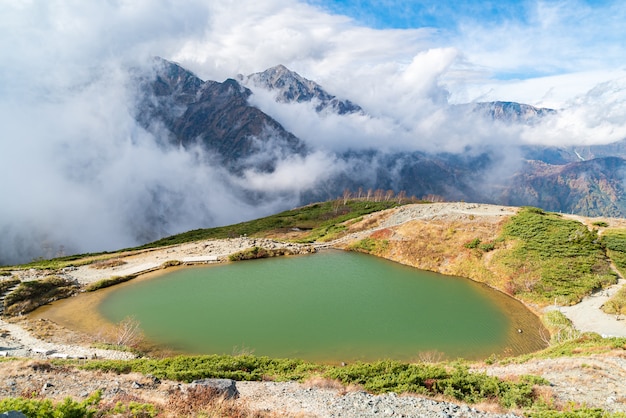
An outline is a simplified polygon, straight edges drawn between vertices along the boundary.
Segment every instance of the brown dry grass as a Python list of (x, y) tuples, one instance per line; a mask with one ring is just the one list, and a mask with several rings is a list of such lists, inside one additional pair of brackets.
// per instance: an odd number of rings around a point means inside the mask
[(108, 259), (97, 261), (91, 264), (89, 268), (100, 269), (105, 269), (119, 266), (127, 264), (127, 262), (118, 258), (114, 258), (112, 259)]
[(498, 283), (497, 274), (492, 269), (491, 261), (498, 248), (490, 252), (485, 252), (479, 249), (466, 248), (465, 244), (475, 239), (479, 239), (483, 243), (489, 243), (494, 241), (500, 233), (503, 221), (501, 219), (495, 220), (490, 217), (475, 217), (475, 220), (414, 220), (403, 224), (386, 233), (384, 238), (389, 240), (388, 248), (384, 256), (398, 262), (426, 270), (452, 275), (468, 277), (497, 287)]
[(313, 376), (306, 379), (303, 383), (304, 386), (310, 388), (336, 390), (339, 395), (344, 395), (347, 393), (352, 392), (363, 391), (364, 389), (360, 386), (355, 384), (345, 385), (336, 379), (332, 379), (320, 376)]
[(162, 415), (174, 417), (200, 416), (221, 417), (244, 418), (253, 418), (276, 417), (277, 415), (261, 411), (255, 411), (238, 404), (234, 400), (226, 399), (213, 388), (198, 386), (199, 387), (189, 388), (185, 391), (176, 390), (171, 393), (169, 398), (163, 406), (164, 410)]

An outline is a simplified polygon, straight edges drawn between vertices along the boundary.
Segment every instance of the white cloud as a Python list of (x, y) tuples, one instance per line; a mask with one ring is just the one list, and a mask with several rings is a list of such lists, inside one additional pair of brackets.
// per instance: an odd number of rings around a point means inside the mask
[[(590, 7), (581, 2), (529, 2), (527, 23), (506, 22), (496, 27), (484, 27), (478, 22), (461, 26), (458, 37), (445, 36), (433, 29), (379, 30), (361, 27), (348, 17), (332, 15), (295, 0), (189, 0), (35, 1), (19, 0), (0, 2), (0, 191), (5, 198), (0, 208), (0, 261), (20, 253), (36, 254), (42, 243), (63, 243), (68, 250), (93, 251), (133, 245), (156, 224), (162, 224), (159, 234), (237, 221), (297, 203), (297, 194), (341, 168), (329, 155), (351, 148), (399, 150), (463, 151), (467, 145), (528, 142), (581, 143), (612, 141), (624, 137), (624, 8), (616, 1), (605, 7)], [(158, 147), (156, 139), (139, 127), (132, 117), (133, 98), (127, 75), (127, 67), (143, 65), (153, 55), (175, 60), (204, 78), (218, 80), (263, 70), (280, 63), (323, 85), (330, 92), (360, 104), (370, 114), (319, 118), (308, 105), (280, 106), (259, 93), (252, 98), (261, 108), (270, 109), (287, 128), (306, 140), (317, 151), (304, 159), (278, 161), (274, 174), (246, 173), (245, 184), (268, 199), (252, 203), (230, 186), (241, 183), (214, 165), (207, 169), (203, 153)], [(447, 101), (516, 100), (565, 108), (558, 118), (528, 129), (489, 126), (447, 108)], [(504, 80), (502, 74), (528, 74), (529, 69), (543, 77)]]

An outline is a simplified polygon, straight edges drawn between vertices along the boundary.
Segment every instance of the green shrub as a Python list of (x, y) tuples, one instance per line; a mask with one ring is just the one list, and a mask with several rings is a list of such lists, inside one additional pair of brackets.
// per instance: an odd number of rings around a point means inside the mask
[(610, 412), (597, 408), (572, 408), (564, 411), (548, 410), (530, 410), (525, 412), (525, 416), (532, 418), (626, 418), (626, 414), (622, 412)]
[(0, 400), (0, 412), (15, 411), (19, 411), (28, 417), (47, 418), (75, 418), (94, 417), (97, 411), (95, 407), (101, 400), (101, 392), (98, 391), (80, 403), (67, 397), (63, 402), (55, 403), (47, 399), (7, 398)]
[(149, 418), (156, 417), (159, 412), (155, 405), (146, 403), (142, 403), (131, 401), (126, 404), (120, 401), (116, 403), (116, 404), (110, 412), (112, 414), (119, 415), (127, 417), (134, 417)]
[(601, 240), (607, 251), (607, 254), (613, 262), (622, 275), (626, 275), (626, 229), (612, 229), (610, 230), (606, 230), (603, 234)]
[(132, 280), (138, 276), (134, 275), (127, 275), (125, 276), (114, 276), (110, 278), (97, 281), (90, 284), (86, 286), (85, 291), (90, 292), (105, 288), (121, 283)]
[(170, 260), (163, 262), (160, 267), (160, 268), (165, 269), (171, 267), (179, 266), (183, 263), (181, 261), (177, 260)]
[(79, 287), (78, 284), (70, 280), (56, 276), (50, 276), (40, 280), (21, 282), (19, 286), (12, 292), (6, 295), (5, 300), (5, 313), (12, 315), (30, 312), (38, 307), (56, 300), (68, 297), (76, 293)]
[[(514, 292), (518, 297), (544, 303), (553, 303), (555, 299), (562, 304), (574, 304), (593, 291), (616, 282), (617, 278), (615, 274), (610, 268), (603, 246), (596, 231), (591, 231), (584, 225), (577, 221), (569, 220), (531, 208), (527, 208), (510, 218), (504, 226), (501, 238), (509, 242), (508, 248), (498, 255), (498, 261), (509, 271), (513, 282), (519, 278), (521, 283), (516, 286)], [(532, 285), (522, 285), (530, 282), (532, 278)]]
[(451, 369), (442, 365), (426, 363), (412, 364), (388, 360), (371, 363), (356, 363), (343, 367), (317, 364), (291, 359), (274, 359), (249, 355), (235, 356), (211, 355), (209, 356), (182, 356), (160, 359), (113, 360), (91, 361), (79, 367), (91, 370), (100, 370), (108, 372), (123, 373), (137, 372), (163, 378), (187, 382), (204, 378), (229, 378), (237, 380), (294, 380), (301, 381), (314, 375), (337, 380), (346, 385), (356, 384), (373, 393), (382, 393), (391, 392), (449, 396), (464, 402), (474, 403), (486, 401), (495, 401), (508, 408), (516, 407), (525, 408), (533, 405), (536, 400), (533, 386), (547, 384), (545, 380), (536, 376), (522, 376), (517, 382), (507, 381), (481, 373), (471, 373), (466, 366), (458, 365)]
[(293, 252), (287, 249), (282, 248), (274, 249), (268, 249), (256, 246), (251, 248), (232, 254), (228, 257), (230, 261), (240, 261), (273, 257), (281, 256), (286, 255), (293, 255)]
[(11, 278), (4, 280), (0, 280), (0, 294), (2, 294), (12, 287), (20, 283), (21, 282), (19, 278), (15, 277), (11, 277)]
[(469, 249), (473, 249), (478, 248), (481, 242), (480, 238), (476, 238), (464, 244), (464, 247)]
[(523, 208), (522, 206), (522, 210), (528, 213), (538, 214), (540, 215), (544, 215), (546, 214), (545, 211), (539, 208), (535, 207), (528, 206), (524, 206)]
[(607, 222), (603, 221), (596, 221), (595, 223), (594, 221), (592, 225), (600, 227), (607, 227), (610, 225)]
[(350, 245), (347, 249), (350, 251), (355, 251), (368, 253), (373, 254), (381, 253), (387, 249), (389, 244), (389, 240), (380, 240), (369, 238), (365, 238), (355, 243)]
[(297, 241), (307, 243), (317, 240), (328, 239), (345, 229), (344, 222), (375, 212), (399, 206), (403, 204), (416, 202), (403, 201), (400, 205), (397, 201), (382, 201), (378, 202), (362, 199), (345, 201), (338, 205), (338, 201), (330, 201), (312, 204), (266, 217), (233, 225), (208, 229), (199, 229), (168, 237), (145, 245), (136, 249), (152, 248), (209, 239), (220, 239), (244, 236), (261, 236), (266, 233), (279, 230), (283, 231), (295, 228), (305, 231), (309, 231), (307, 235)]
[(91, 370), (100, 370), (118, 373), (136, 372), (153, 375), (157, 377), (188, 382), (198, 379), (207, 378), (230, 378), (238, 380), (261, 380), (265, 377), (270, 377), (276, 380), (301, 380), (315, 370), (319, 370), (322, 366), (300, 360), (288, 359), (273, 359), (266, 357), (257, 357), (248, 355), (236, 356), (214, 355), (206, 356), (180, 356), (153, 360), (141, 359), (126, 361), (92, 361), (82, 367)]

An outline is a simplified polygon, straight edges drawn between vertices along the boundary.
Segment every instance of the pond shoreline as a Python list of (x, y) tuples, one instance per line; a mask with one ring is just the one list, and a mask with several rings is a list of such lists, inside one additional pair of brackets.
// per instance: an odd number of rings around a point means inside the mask
[[(626, 393), (625, 362), (622, 351), (600, 355), (546, 359), (535, 359), (519, 364), (513, 363), (488, 365), (480, 362), (472, 366), (473, 370), (508, 379), (515, 375), (530, 374), (541, 376), (548, 380), (557, 405), (578, 404), (601, 408), (611, 411), (626, 412), (626, 404), (619, 394)], [(128, 358), (133, 354), (106, 350), (101, 354), (90, 349), (91, 341), (79, 339), (72, 340), (72, 331), (47, 321), (33, 320), (24, 317), (10, 319), (11, 323), (0, 318), (0, 329), (5, 330), (0, 335), (0, 351), (7, 349), (9, 356), (32, 357), (31, 362), (50, 357), (33, 350), (46, 346), (60, 354), (65, 354), (74, 350), (104, 358)], [(325, 409), (307, 409), (304, 405), (318, 405), (314, 402), (326, 402), (327, 389), (310, 388), (305, 385), (295, 383), (247, 382), (241, 386), (241, 403), (256, 409), (289, 415), (305, 414), (305, 416), (333, 416), (338, 410), (329, 404)], [(192, 244), (124, 255), (127, 269), (148, 262), (160, 266), (164, 261), (186, 257), (201, 257), (203, 253), (211, 255), (224, 255), (229, 251), (237, 251), (252, 241), (246, 239), (233, 245), (226, 240)], [(55, 377), (55, 390), (60, 400), (68, 396), (81, 399), (88, 384), (96, 383), (102, 387), (131, 387), (137, 381), (141, 382), (142, 376), (123, 376), (77, 373), (68, 371), (68, 384), (59, 376)], [(434, 217), (480, 215), (480, 213), (500, 213), (502, 208), (489, 205), (473, 205), (453, 203), (443, 203), (420, 208), (422, 215)], [(32, 388), (33, 369), (27, 363), (13, 371), (9, 366), (2, 368), (2, 379), (15, 382), (14, 393), (19, 394), (21, 390)], [(76, 269), (84, 272), (82, 283), (87, 284), (124, 272), (120, 265), (117, 269), (99, 270), (86, 267)], [(333, 390), (330, 397), (339, 401), (350, 400), (348, 410), (342, 407), (341, 412), (349, 416), (362, 416), (362, 412), (351, 414), (365, 403), (354, 401), (338, 390)], [(344, 248), (349, 241), (367, 237), (373, 230), (365, 231), (333, 243), (323, 243), (316, 248)], [(34, 323), (54, 325), (56, 329), (42, 338), (32, 337), (38, 332), (28, 331)], [(464, 411), (462, 417), (504, 416), (511, 417), (515, 415), (498, 413), (488, 414)], [(432, 401), (437, 409), (448, 411), (466, 408)], [(37, 278), (37, 271), (19, 271), (20, 275), (32, 280)], [(600, 313), (600, 323), (613, 322), (615, 317)], [(396, 409), (396, 399), (404, 399), (386, 395), (392, 408)], [(303, 396), (296, 399), (287, 393), (291, 387)], [(50, 379), (50, 372), (45, 372), (39, 379)], [(626, 336), (626, 321), (621, 321), (624, 326), (622, 335)], [(141, 280), (149, 276), (141, 274), (136, 280)], [(576, 318), (572, 317), (575, 326), (579, 326)], [(156, 275), (168, 270), (156, 270)], [(584, 305), (584, 309), (598, 309)], [(593, 328), (589, 330), (598, 332), (599, 328)], [(516, 208), (505, 208), (507, 212)], [(17, 365), (19, 361), (7, 363)]]
[[(362, 230), (331, 242), (308, 244), (297, 244), (268, 239), (260, 239), (244, 237), (220, 240), (209, 240), (154, 249), (123, 253), (116, 257), (124, 262), (120, 265), (95, 269), (90, 265), (64, 269), (61, 275), (76, 281), (82, 285), (87, 285), (113, 276), (136, 275), (143, 278), (147, 273), (159, 275), (167, 271), (161, 267), (172, 261), (179, 262), (183, 265), (214, 264), (228, 262), (228, 255), (256, 246), (271, 248), (288, 248), (295, 253), (309, 253), (321, 249), (335, 248), (341, 250), (346, 249), (348, 244), (368, 236), (376, 230), (402, 224), (417, 219), (437, 219), (464, 216), (480, 217), (509, 216), (516, 213), (517, 208), (482, 204), (458, 203), (443, 203), (411, 205), (385, 211), (381, 223), (376, 227)], [(574, 323), (577, 328), (582, 325), (581, 329), (615, 336), (626, 336), (626, 321), (616, 321), (614, 316), (596, 312), (597, 307), (585, 302), (595, 296), (589, 296), (583, 301), (574, 315), (566, 309), (561, 309)], [(42, 273), (34, 270), (15, 271), (22, 280), (34, 280), (40, 277)], [(536, 315), (540, 315), (544, 310), (520, 301)], [(583, 319), (589, 317), (588, 313), (593, 311), (595, 322), (591, 324), (580, 324)], [(6, 328), (7, 321), (0, 319), (0, 327)], [(26, 349), (35, 349), (24, 338)], [(13, 327), (12, 334), (22, 334)], [(608, 289), (614, 292), (618, 285)], [(604, 329), (611, 329), (610, 333), (603, 332)], [(2, 346), (2, 337), (0, 337), (0, 346)]]

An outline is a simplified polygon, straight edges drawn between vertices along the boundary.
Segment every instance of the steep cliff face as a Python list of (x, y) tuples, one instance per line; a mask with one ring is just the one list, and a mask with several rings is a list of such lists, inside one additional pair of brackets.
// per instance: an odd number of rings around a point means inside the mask
[(168, 142), (187, 148), (198, 145), (215, 157), (219, 163), (236, 173), (249, 168), (261, 171), (272, 171), (275, 167), (276, 161), (294, 154), (303, 155), (307, 153), (305, 144), (283, 128), (280, 124), (257, 108), (247, 104), (251, 91), (232, 79), (222, 82), (204, 81), (176, 64), (156, 58), (153, 73), (140, 79), (140, 110), (137, 116), (138, 120), (149, 130), (156, 131), (161, 127), (165, 127)]

